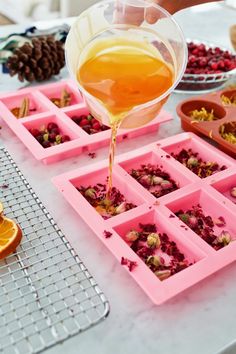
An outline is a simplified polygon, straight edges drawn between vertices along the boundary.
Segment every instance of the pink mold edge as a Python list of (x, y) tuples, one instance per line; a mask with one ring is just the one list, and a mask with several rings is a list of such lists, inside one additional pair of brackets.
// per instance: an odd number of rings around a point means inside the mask
[[(57, 162), (70, 157), (76, 156), (87, 150), (91, 152), (109, 144), (110, 138), (110, 130), (108, 130), (91, 135), (88, 134), (73, 121), (71, 117), (74, 113), (78, 114), (83, 114), (87, 109), (86, 105), (75, 83), (71, 80), (64, 80), (59, 82), (36, 86), (20, 90), (16, 92), (6, 93), (0, 95), (0, 116), (28, 149), (36, 159), (41, 161), (46, 164)], [(71, 141), (55, 146), (47, 148), (43, 148), (40, 144), (29, 132), (27, 128), (38, 128), (48, 122), (50, 117), (54, 117), (51, 121), (57, 121), (62, 131), (68, 132), (68, 134), (71, 138)], [(162, 110), (154, 120), (142, 127), (127, 130), (123, 129), (118, 131), (117, 140), (118, 143), (127, 138), (129, 139), (158, 130), (160, 124), (171, 120), (172, 116), (168, 113)], [(25, 96), (33, 99), (33, 105), (37, 108), (35, 112), (31, 112), (30, 115), (21, 119), (17, 119), (9, 110), (18, 105)], [(71, 105), (64, 108), (59, 108), (51, 102), (49, 98), (55, 95), (59, 95), (60, 90), (65, 88), (73, 94), (73, 100)]]
[[(181, 206), (181, 201), (190, 203), (203, 202), (202, 206), (206, 213), (212, 210), (208, 205), (208, 200), (216, 205), (227, 221), (232, 220), (236, 217), (236, 205), (213, 186), (218, 181), (222, 181), (236, 174), (236, 164), (234, 160), (207, 143), (192, 133), (183, 133), (143, 147), (137, 150), (121, 155), (116, 158), (114, 169), (115, 179), (115, 186), (124, 190), (120, 183), (129, 187), (129, 199), (132, 194), (140, 201), (137, 207), (129, 211), (106, 220), (101, 217), (79, 192), (75, 193), (75, 188), (79, 186), (79, 182), (87, 179), (88, 183), (95, 183), (97, 177), (107, 166), (107, 160), (80, 168), (53, 178), (53, 183), (80, 216), (90, 227), (99, 238), (121, 263), (121, 257), (127, 258), (137, 263), (132, 272), (128, 271), (127, 267), (123, 266), (155, 304), (159, 305), (163, 303), (224, 267), (236, 259), (236, 242), (233, 242), (219, 251), (215, 251), (190, 229), (182, 226), (184, 225), (177, 217), (173, 218), (168, 217), (175, 212), (175, 208)], [(140, 222), (146, 222), (155, 222), (159, 231), (165, 231), (171, 239), (175, 240), (180, 249), (185, 253), (186, 258), (195, 263), (184, 270), (163, 281), (159, 280), (132, 250), (122, 237), (129, 227), (133, 227)], [(159, 161), (163, 161), (164, 168), (168, 171), (167, 161), (171, 167), (170, 174), (177, 168), (179, 172), (178, 179), (183, 177), (181, 188), (156, 200), (153, 196), (128, 174), (127, 167), (130, 161), (132, 166), (133, 161), (144, 163), (145, 156), (149, 158), (151, 154), (155, 154)], [(227, 169), (204, 179), (199, 178), (169, 155), (172, 149), (188, 146), (200, 149), (202, 155), (211, 156), (217, 161), (226, 165)], [(236, 235), (236, 229), (232, 221), (230, 224), (230, 231)], [(104, 230), (112, 233), (111, 238), (105, 238)], [(216, 212), (213, 216), (220, 216)]]

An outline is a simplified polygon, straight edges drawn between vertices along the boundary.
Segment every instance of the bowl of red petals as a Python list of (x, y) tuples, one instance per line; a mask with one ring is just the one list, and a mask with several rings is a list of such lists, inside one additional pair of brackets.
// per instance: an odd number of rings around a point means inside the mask
[(229, 50), (210, 43), (194, 40), (187, 40), (188, 52), (188, 58), (186, 70), (175, 91), (192, 93), (201, 92), (206, 92), (217, 89), (227, 83), (231, 79), (236, 76), (236, 55)]

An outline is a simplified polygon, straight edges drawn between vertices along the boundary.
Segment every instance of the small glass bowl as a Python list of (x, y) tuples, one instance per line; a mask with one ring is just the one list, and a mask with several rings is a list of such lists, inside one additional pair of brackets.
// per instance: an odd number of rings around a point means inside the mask
[[(231, 79), (235, 77), (236, 79), (236, 69), (228, 71), (214, 74), (186, 74), (185, 72), (175, 90), (175, 92), (186, 93), (197, 93), (199, 92), (204, 93), (212, 91), (221, 87), (227, 83)], [(192, 42), (196, 44), (204, 44), (208, 50), (208, 48), (214, 48), (218, 47), (222, 50), (227, 51), (233, 55), (234, 54), (230, 49), (223, 47), (217, 45), (209, 42), (197, 40), (193, 40), (187, 39), (187, 43)]]

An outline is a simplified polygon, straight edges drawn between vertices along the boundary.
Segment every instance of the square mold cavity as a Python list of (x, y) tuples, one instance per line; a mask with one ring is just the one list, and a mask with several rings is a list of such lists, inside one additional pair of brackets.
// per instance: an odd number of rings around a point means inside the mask
[[(133, 169), (137, 169), (141, 168), (142, 165), (145, 165), (150, 164), (160, 168), (162, 171), (168, 173), (171, 179), (175, 182), (179, 189), (193, 182), (190, 178), (186, 176), (178, 169), (171, 163), (170, 159), (166, 159), (166, 154), (160, 155), (157, 154), (151, 151), (141, 155), (137, 156), (131, 159), (119, 163), (119, 164), (124, 170), (130, 174), (131, 170)], [(165, 195), (166, 195), (170, 193), (166, 193)], [(148, 189), (144, 187), (144, 188), (148, 190)], [(139, 183), (138, 180), (137, 183)]]
[[(210, 270), (211, 269), (204, 268), (208, 261), (208, 255), (194, 244), (188, 241), (182, 231), (172, 225), (170, 221), (158, 211), (152, 210), (138, 216), (114, 227), (113, 228), (116, 234), (114, 236), (120, 237), (122, 242), (117, 250), (116, 256), (121, 254), (125, 258), (136, 262), (137, 266), (129, 273), (139, 284), (155, 304), (161, 304), (177, 294), (193, 285), (195, 283), (203, 279)], [(156, 224), (158, 233), (166, 233), (171, 241), (175, 242), (180, 251), (184, 254), (185, 258), (189, 263), (188, 267), (170, 276), (166, 279), (161, 281), (149, 268), (141, 258), (131, 249), (129, 244), (124, 240), (126, 233), (132, 229), (140, 231), (139, 223), (145, 224), (148, 223)], [(156, 255), (159, 255), (165, 259), (167, 264), (170, 260), (169, 256), (158, 250), (157, 249)], [(124, 266), (128, 271), (128, 267)]]
[[(214, 162), (218, 163), (220, 169), (224, 166), (227, 168), (231, 167), (233, 164), (233, 160), (231, 164), (230, 162), (230, 158), (228, 158), (222, 153), (211, 146), (211, 145), (204, 142), (199, 138), (195, 138), (193, 134), (190, 134), (192, 135), (188, 138), (175, 142), (172, 144), (168, 145), (164, 144), (161, 148), (166, 152), (171, 155), (173, 154), (177, 154), (183, 149), (187, 150), (191, 149), (193, 153), (198, 153), (198, 158), (200, 158), (205, 162)], [(222, 171), (218, 171), (213, 174), (219, 173)], [(187, 168), (183, 164), (184, 168)]]
[(1, 100), (6, 107), (11, 111), (13, 108), (17, 108), (20, 107), (24, 99), (28, 99), (29, 101), (29, 112), (28, 116), (30, 116), (44, 112), (48, 110), (47, 108), (40, 99), (34, 92), (32, 93), (21, 93), (19, 90), (19, 93), (14, 95), (12, 94), (7, 97), (3, 98), (1, 98)]
[[(108, 171), (107, 167), (99, 170), (82, 175), (76, 178), (70, 179), (70, 183), (76, 188), (86, 187), (85, 188), (93, 187), (98, 183), (106, 185), (107, 175), (108, 175)], [(124, 180), (123, 180), (115, 170), (113, 173), (113, 186), (117, 188), (121, 194), (122, 193), (125, 198), (127, 203), (134, 203), (137, 207), (145, 203), (145, 201), (142, 196), (137, 193), (134, 188), (126, 184)], [(94, 208), (78, 190), (81, 197), (91, 208), (90, 210), (100, 216), (100, 215)], [(122, 213), (123, 214), (130, 212), (136, 208), (134, 208), (126, 212)], [(115, 218), (121, 214), (114, 216)], [(103, 220), (102, 216), (101, 217)]]
[(232, 188), (236, 188), (236, 172), (234, 172), (234, 173), (227, 176), (223, 179), (221, 179), (215, 182), (212, 182), (212, 187), (214, 188), (223, 195), (236, 205), (236, 197), (231, 196), (231, 192)]
[[(90, 128), (92, 128), (92, 126), (88, 125), (89, 130), (87, 130), (79, 125), (78, 120), (80, 117), (80, 116), (84, 115), (86, 116), (90, 114), (90, 112), (86, 106), (83, 106), (78, 108), (67, 110), (65, 113), (68, 117), (70, 119), (76, 124), (78, 128), (82, 130), (84, 133), (85, 134), (90, 136), (93, 137), (97, 136), (97, 134), (102, 135), (100, 134), (107, 136), (107, 134), (109, 134), (110, 137), (110, 133), (104, 133), (111, 130), (110, 129), (108, 126), (107, 129), (93, 133), (90, 132)], [(93, 119), (95, 119), (94, 117)]]
[[(225, 226), (221, 227), (214, 225), (213, 229), (216, 236), (220, 236), (221, 232), (225, 231), (229, 232), (232, 240), (236, 240), (236, 226), (234, 221), (236, 214), (235, 216), (234, 212), (224, 206), (224, 201), (220, 199), (218, 194), (211, 187), (199, 188), (193, 186), (192, 191), (183, 195), (184, 196), (179, 196), (166, 204), (166, 207), (171, 210), (174, 214), (181, 210), (185, 213), (188, 210), (195, 206), (199, 205), (202, 209), (204, 215), (212, 218), (213, 222), (217, 220), (219, 217), (223, 217), (225, 220)], [(193, 238), (189, 235), (196, 242), (200, 245), (203, 243), (211, 248), (215, 252), (214, 248), (209, 245), (199, 236), (193, 231), (192, 232)], [(216, 252), (220, 252), (233, 245), (235, 243), (233, 242)], [(189, 229), (189, 227), (179, 219), (181, 225), (186, 225), (185, 229)]]
[[(206, 257), (205, 253), (189, 241), (188, 240), (181, 230), (177, 228), (159, 212), (155, 210), (152, 210), (144, 215), (139, 216), (124, 223), (114, 227), (113, 228), (120, 237), (130, 246), (132, 244), (125, 240), (125, 236), (129, 231), (133, 230), (137, 231), (141, 231), (140, 224), (155, 224), (158, 234), (166, 233), (169, 238), (169, 240), (175, 242), (180, 252), (184, 254), (185, 258), (189, 264), (195, 264), (200, 260)], [(166, 253), (162, 252), (160, 248), (155, 250), (155, 255), (158, 255), (164, 258), (166, 265), (170, 258)]]
[[(74, 131), (69, 125), (67, 126), (65, 122), (59, 118), (59, 116), (54, 115), (50, 115), (45, 117), (34, 119), (29, 120), (23, 122), (23, 126), (29, 131), (31, 129), (36, 129), (40, 130), (41, 129), (46, 128), (49, 123), (55, 123), (57, 124), (60, 131), (60, 135), (67, 135), (70, 137), (70, 141), (54, 146), (47, 148), (47, 150), (52, 148), (56, 148), (60, 146), (61, 145), (67, 144), (71, 141), (76, 139), (80, 136), (76, 133)], [(28, 133), (33, 137), (30, 132)], [(34, 137), (35, 141), (38, 141), (35, 139)]]
[(70, 94), (70, 103), (66, 106), (61, 108), (64, 108), (83, 102), (83, 100), (79, 91), (80, 90), (76, 90), (76, 87), (65, 82), (61, 82), (61, 83), (51, 85), (48, 87), (43, 88), (43, 87), (40, 88), (40, 92), (45, 96), (53, 103), (51, 100), (56, 99), (60, 100), (64, 89), (65, 90)]

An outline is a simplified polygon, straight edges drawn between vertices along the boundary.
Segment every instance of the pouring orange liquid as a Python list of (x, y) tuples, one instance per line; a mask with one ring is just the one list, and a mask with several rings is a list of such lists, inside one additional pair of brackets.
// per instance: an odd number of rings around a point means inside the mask
[(94, 44), (87, 53), (87, 57), (77, 71), (77, 78), (83, 88), (102, 103), (110, 114), (111, 138), (109, 154), (108, 196), (112, 186), (112, 169), (114, 158), (117, 131), (122, 121), (134, 107), (150, 101), (160, 96), (164, 93), (172, 86), (174, 78), (173, 69), (160, 58), (157, 49), (149, 43), (130, 40), (123, 38), (112, 38), (93, 43)]

